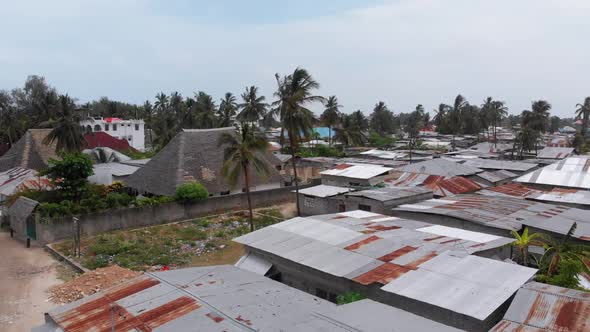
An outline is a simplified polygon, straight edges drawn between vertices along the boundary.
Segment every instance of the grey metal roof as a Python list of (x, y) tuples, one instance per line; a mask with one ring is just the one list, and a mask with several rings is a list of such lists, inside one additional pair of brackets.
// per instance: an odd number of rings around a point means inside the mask
[[(352, 305), (339, 306), (257, 274), (232, 266), (225, 265), (182, 269), (163, 272), (147, 273), (122, 284), (50, 311), (49, 316), (64, 330), (76, 325), (87, 330), (110, 330), (109, 311), (112, 305), (117, 312), (115, 316), (116, 331), (131, 330), (145, 326), (154, 331), (187, 331), (196, 329), (200, 331), (372, 331), (380, 330), (385, 331), (420, 331), (420, 327), (438, 331), (460, 331), (407, 312), (365, 299)], [(107, 314), (103, 316), (95, 314), (104, 310)], [(397, 322), (393, 327), (392, 320)]]
[(357, 179), (368, 179), (385, 174), (392, 170), (392, 168), (384, 167), (380, 165), (364, 164), (349, 164), (345, 163), (336, 166), (328, 170), (320, 172), (321, 175), (337, 176), (342, 177)]
[(322, 198), (335, 196), (340, 194), (347, 193), (355, 189), (334, 186), (324, 185), (319, 185), (311, 187), (298, 190), (300, 194), (317, 197), (321, 197)]
[(544, 159), (563, 159), (572, 155), (575, 149), (574, 148), (556, 147), (546, 147), (537, 153), (537, 158)]
[(464, 176), (471, 175), (484, 171), (481, 169), (468, 166), (456, 162), (441, 158), (434, 159), (412, 164), (397, 168), (396, 170), (404, 172), (409, 172), (443, 176)]
[(288, 154), (277, 153), (273, 153), (274, 156), (282, 162), (284, 163), (288, 161), (290, 161), (292, 156)]
[(555, 188), (548, 190), (530, 187), (524, 184), (516, 183), (509, 183), (480, 191), (478, 194), (490, 196), (510, 196), (550, 203), (577, 205), (590, 205), (590, 191), (583, 190), (569, 189)]
[(469, 159), (462, 163), (464, 165), (477, 168), (486, 169), (499, 170), (518, 171), (523, 172), (531, 169), (537, 166), (536, 164), (530, 163), (521, 162), (505, 160), (485, 159)]
[(7, 214), (14, 218), (19, 220), (23, 220), (31, 214), (35, 209), (39, 203), (36, 201), (23, 196), (20, 196), (8, 209)]
[[(476, 252), (506, 245), (513, 240), (503, 237), (391, 217), (364, 211), (352, 211), (341, 213), (291, 219), (234, 239), (234, 241), (338, 277), (344, 277), (362, 285), (381, 284), (382, 290), (404, 296), (479, 319), (484, 320), (515, 292), (521, 285), (532, 277), (536, 270), (520, 266), (470, 255)], [(489, 278), (495, 275), (503, 278)]]
[(520, 230), (524, 225), (564, 235), (568, 232), (574, 222), (578, 223), (574, 237), (590, 242), (590, 211), (557, 205), (548, 204), (511, 197), (474, 195), (460, 195), (443, 199), (433, 199), (414, 204), (401, 205), (393, 210), (396, 211), (413, 212), (418, 216), (422, 213), (451, 217), (498, 229), (509, 230)]
[(395, 187), (391, 187), (381, 188), (347, 193), (345, 196), (352, 196), (363, 197), (381, 202), (385, 202), (404, 198), (413, 197), (425, 194), (432, 193), (432, 190), (422, 187)]
[(477, 177), (479, 177), (492, 183), (498, 183), (498, 182), (510, 179), (516, 178), (518, 175), (506, 170), (498, 170), (496, 171), (487, 171), (480, 173), (477, 174)]
[(545, 167), (523, 175), (515, 179), (516, 182), (537, 184), (586, 189), (590, 189), (590, 160), (588, 156), (583, 157), (570, 157), (554, 163)]
[(538, 331), (588, 331), (590, 327), (590, 293), (533, 282), (524, 285), (517, 293), (502, 321), (489, 331), (497, 332)]

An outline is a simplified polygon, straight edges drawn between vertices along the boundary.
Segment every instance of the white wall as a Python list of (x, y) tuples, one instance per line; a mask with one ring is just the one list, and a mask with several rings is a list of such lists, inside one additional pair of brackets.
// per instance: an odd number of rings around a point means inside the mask
[(136, 149), (141, 151), (145, 151), (145, 125), (143, 120), (113, 120), (109, 123), (102, 119), (89, 118), (80, 122), (80, 125), (86, 128), (88, 127), (92, 128), (92, 132), (102, 131), (118, 139), (126, 139), (131, 146)]

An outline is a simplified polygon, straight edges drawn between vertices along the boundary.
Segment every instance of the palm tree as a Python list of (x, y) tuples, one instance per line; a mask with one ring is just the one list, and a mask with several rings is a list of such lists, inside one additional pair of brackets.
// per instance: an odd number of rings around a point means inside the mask
[(336, 131), (334, 138), (345, 146), (347, 147), (353, 145), (360, 145), (364, 144), (367, 140), (367, 138), (363, 131), (356, 125), (354, 120), (352, 114), (350, 115), (343, 115), (341, 121), (341, 126), (335, 129)]
[(588, 123), (590, 116), (590, 97), (586, 97), (583, 104), (577, 104), (576, 107), (577, 107), (576, 112), (576, 118), (578, 119), (582, 119), (582, 136), (585, 138), (587, 127), (588, 129)]
[(451, 131), (452, 137), (451, 147), (454, 152), (455, 149), (455, 136), (461, 133), (463, 121), (462, 123), (462, 112), (470, 105), (460, 93), (455, 99), (454, 104), (450, 110), (449, 108), (448, 115), (448, 123), (450, 131)]
[(494, 127), (494, 140), (495, 148), (497, 145), (497, 128), (499, 122), (500, 124), (502, 120), (508, 113), (508, 109), (502, 101), (493, 101), (491, 111)]
[(450, 106), (442, 103), (438, 105), (438, 109), (434, 109), (435, 115), (433, 119), (434, 124), (437, 128), (438, 133), (439, 132), (445, 132), (447, 128), (446, 129), (447, 120), (447, 116), (450, 109)]
[(196, 113), (195, 117), (198, 128), (202, 128), (206, 129), (215, 127), (217, 123), (217, 116), (216, 118), (217, 109), (212, 97), (205, 92), (199, 91), (195, 97), (195, 101), (194, 108)]
[(415, 143), (421, 129), (423, 125), (424, 117), (424, 109), (422, 105), (418, 105), (415, 110), (415, 111), (411, 113), (406, 119), (407, 122), (404, 124), (405, 130), (408, 134), (409, 138), (409, 153), (410, 163), (412, 163), (412, 149)]
[(258, 88), (254, 86), (249, 86), (246, 90), (241, 96), (244, 102), (238, 105), (241, 110), (237, 117), (240, 122), (252, 122), (252, 123), (260, 121), (266, 114), (268, 104), (264, 102), (266, 97), (262, 96), (258, 96)]
[(224, 163), (222, 169), (222, 174), (231, 186), (234, 187), (238, 184), (241, 177), (243, 178), (248, 203), (249, 213), (250, 230), (254, 232), (254, 227), (252, 205), (250, 191), (250, 169), (252, 165), (256, 173), (260, 176), (266, 176), (270, 173), (270, 169), (267, 160), (263, 157), (266, 152), (268, 147), (268, 143), (262, 135), (256, 132), (255, 128), (249, 124), (244, 123), (239, 130), (237, 135), (233, 134), (225, 133), (219, 138), (218, 147), (224, 147)]
[(313, 79), (311, 75), (303, 68), (296, 68), (293, 73), (282, 78), (277, 73), (275, 76), (278, 86), (275, 96), (279, 99), (273, 103), (280, 115), (280, 119), (282, 123), (282, 127), (286, 129), (289, 140), (289, 146), (292, 158), (293, 171), (296, 193), (297, 214), (300, 215), (299, 196), (299, 190), (297, 174), (295, 154), (298, 148), (301, 139), (301, 135), (308, 137), (312, 128), (313, 117), (313, 113), (304, 106), (313, 102), (321, 102), (325, 99), (320, 96), (313, 95), (313, 91), (319, 89), (319, 83)]
[(44, 144), (51, 144), (55, 141), (57, 141), (56, 146), (56, 151), (61, 151), (71, 153), (80, 152), (83, 147), (83, 143), (84, 139), (82, 135), (79, 123), (74, 117), (73, 114), (75, 107), (73, 100), (67, 95), (60, 95), (58, 101), (58, 105), (60, 117), (55, 126), (44, 140)]
[(549, 118), (551, 106), (548, 102), (543, 100), (533, 101), (532, 104), (531, 111), (527, 111), (523, 112), (523, 128), (525, 127), (531, 129), (535, 134), (535, 143), (534, 145), (535, 153), (537, 153), (537, 143), (536, 141), (540, 136), (542, 132), (545, 132)]
[(342, 106), (338, 104), (337, 96), (330, 96), (325, 103), (325, 109), (320, 118), (324, 125), (328, 126), (329, 132), (329, 146), (332, 147), (332, 130), (333, 126), (337, 125), (341, 117), (339, 109)]
[(390, 111), (384, 102), (380, 101), (375, 105), (372, 113), (370, 117), (370, 124), (372, 129), (380, 135), (383, 136), (392, 133), (394, 128), (394, 121), (393, 112)]
[(236, 114), (238, 107), (237, 101), (235, 96), (231, 92), (227, 92), (221, 100), (218, 112), (218, 115), (220, 119), (220, 127), (228, 127), (232, 125), (232, 122)]
[(168, 97), (162, 92), (160, 92), (160, 93), (156, 95), (156, 100), (154, 104), (154, 106), (157, 112), (162, 113), (166, 112), (168, 108)]
[(528, 257), (529, 259), (529, 245), (542, 245), (542, 240), (544, 239), (544, 235), (540, 233), (536, 233), (529, 235), (529, 230), (526, 226), (522, 234), (520, 234), (512, 229), (511, 234), (515, 237), (515, 241), (510, 244), (518, 249), (518, 255), (514, 255), (519, 264), (526, 266), (529, 266)]

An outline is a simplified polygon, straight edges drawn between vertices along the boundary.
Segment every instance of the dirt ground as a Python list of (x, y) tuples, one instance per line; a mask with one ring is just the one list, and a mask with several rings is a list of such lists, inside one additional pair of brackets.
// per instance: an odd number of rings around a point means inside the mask
[(0, 232), (0, 252), (2, 256), (0, 260), (0, 331), (11, 332), (29, 331), (33, 327), (44, 323), (44, 314), (56, 305), (48, 300), (49, 295), (46, 291), (52, 286), (62, 283), (58, 276), (59, 263), (40, 247), (25, 248), (24, 244), (10, 238), (9, 234), (5, 232)]

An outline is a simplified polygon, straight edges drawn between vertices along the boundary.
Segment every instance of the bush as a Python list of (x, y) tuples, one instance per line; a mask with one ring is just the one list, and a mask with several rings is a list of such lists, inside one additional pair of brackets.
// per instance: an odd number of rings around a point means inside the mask
[(176, 193), (176, 200), (183, 202), (190, 202), (204, 200), (208, 198), (209, 194), (206, 188), (201, 184), (197, 182), (192, 182), (183, 184), (177, 188)]
[(110, 208), (125, 207), (129, 206), (134, 200), (135, 199), (127, 194), (122, 193), (110, 192), (106, 197), (105, 201), (106, 203)]
[(68, 197), (77, 201), (82, 196), (87, 188), (87, 178), (94, 174), (92, 161), (88, 155), (78, 153), (73, 154), (64, 154), (61, 160), (49, 159), (49, 167), (43, 174), (48, 176), (50, 178), (57, 184), (59, 189)]
[(346, 304), (361, 300), (365, 298), (362, 294), (354, 292), (350, 292), (340, 295), (338, 295), (336, 299), (337, 304), (340, 305)]

